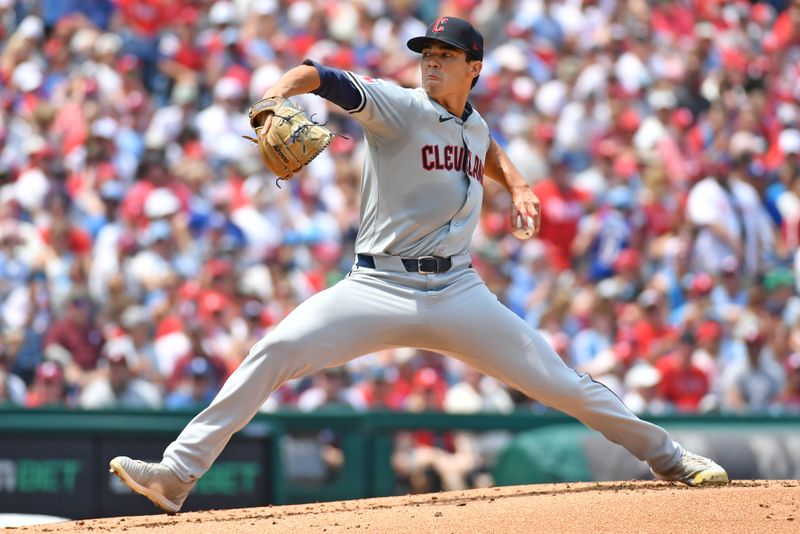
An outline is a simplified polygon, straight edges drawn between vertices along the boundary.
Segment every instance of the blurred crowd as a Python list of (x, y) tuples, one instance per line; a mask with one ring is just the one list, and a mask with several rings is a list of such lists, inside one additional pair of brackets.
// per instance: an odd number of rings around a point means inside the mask
[[(483, 71), (470, 99), (543, 202), (542, 234), (521, 242), (510, 234), (510, 198), (497, 184), (486, 181), (483, 217), (473, 240), (473, 264), (501, 300), (543, 334), (568, 364), (606, 384), (636, 413), (800, 412), (800, 1), (490, 0), (234, 0), (0, 0), (0, 401), (30, 407), (198, 409), (207, 404), (254, 343), (305, 299), (343, 278), (353, 264), (363, 143), (358, 125), (339, 109), (310, 94), (296, 100), (341, 136), (293, 181), (277, 184), (243, 136), (250, 133), (245, 111), (281, 74), (306, 58), (414, 87), (419, 83), (417, 57), (404, 44), (441, 13), (468, 18), (484, 33), (487, 49)], [(538, 403), (456, 362), (422, 350), (400, 349), (374, 354), (283, 386), (264, 405), (265, 412), (289, 407), (307, 411), (337, 405), (359, 409), (479, 411), (544, 410)], [(453, 452), (460, 443), (417, 432), (408, 441)], [(451, 454), (447, 461), (462, 476), (472, 468)], [(398, 469), (411, 469), (402, 452), (395, 459)]]

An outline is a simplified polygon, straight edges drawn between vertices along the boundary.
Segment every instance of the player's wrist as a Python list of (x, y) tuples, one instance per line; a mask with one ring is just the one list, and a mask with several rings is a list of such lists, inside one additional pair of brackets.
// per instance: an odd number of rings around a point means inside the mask
[(513, 191), (526, 191), (530, 188), (528, 184), (526, 182), (522, 181), (523, 182), (518, 182), (510, 184), (509, 185), (509, 189)]

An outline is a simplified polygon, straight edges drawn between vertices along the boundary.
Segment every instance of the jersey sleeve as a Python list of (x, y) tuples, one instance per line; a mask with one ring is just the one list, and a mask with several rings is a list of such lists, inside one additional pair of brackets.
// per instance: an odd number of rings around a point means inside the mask
[(357, 89), (348, 72), (322, 65), (312, 60), (306, 59), (302, 64), (315, 67), (320, 75), (320, 87), (311, 92), (341, 107), (347, 111), (352, 111), (362, 104), (363, 97), (361, 91)]
[(391, 140), (410, 133), (422, 107), (422, 100), (418, 91), (401, 87), (395, 84), (378, 79), (347, 72), (355, 87), (361, 94), (361, 104), (349, 112), (368, 132), (382, 140)]

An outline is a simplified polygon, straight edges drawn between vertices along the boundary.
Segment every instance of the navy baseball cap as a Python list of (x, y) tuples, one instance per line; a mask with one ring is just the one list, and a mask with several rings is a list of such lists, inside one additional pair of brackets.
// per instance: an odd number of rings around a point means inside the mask
[(454, 17), (440, 17), (428, 26), (425, 36), (415, 37), (407, 41), (408, 48), (415, 52), (420, 53), (425, 45), (432, 40), (448, 44), (464, 51), (474, 60), (483, 60), (483, 37), (470, 23), (462, 19)]

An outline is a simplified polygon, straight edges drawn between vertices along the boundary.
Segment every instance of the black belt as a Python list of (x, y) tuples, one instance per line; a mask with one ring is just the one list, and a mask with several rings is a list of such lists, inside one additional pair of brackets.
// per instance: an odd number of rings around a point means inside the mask
[[(423, 274), (435, 274), (447, 272), (451, 269), (452, 265), (451, 259), (433, 256), (426, 256), (421, 258), (409, 259), (400, 258), (407, 272), (417, 272)], [(375, 268), (375, 264), (374, 257), (369, 255), (357, 254), (357, 265), (361, 267)]]

